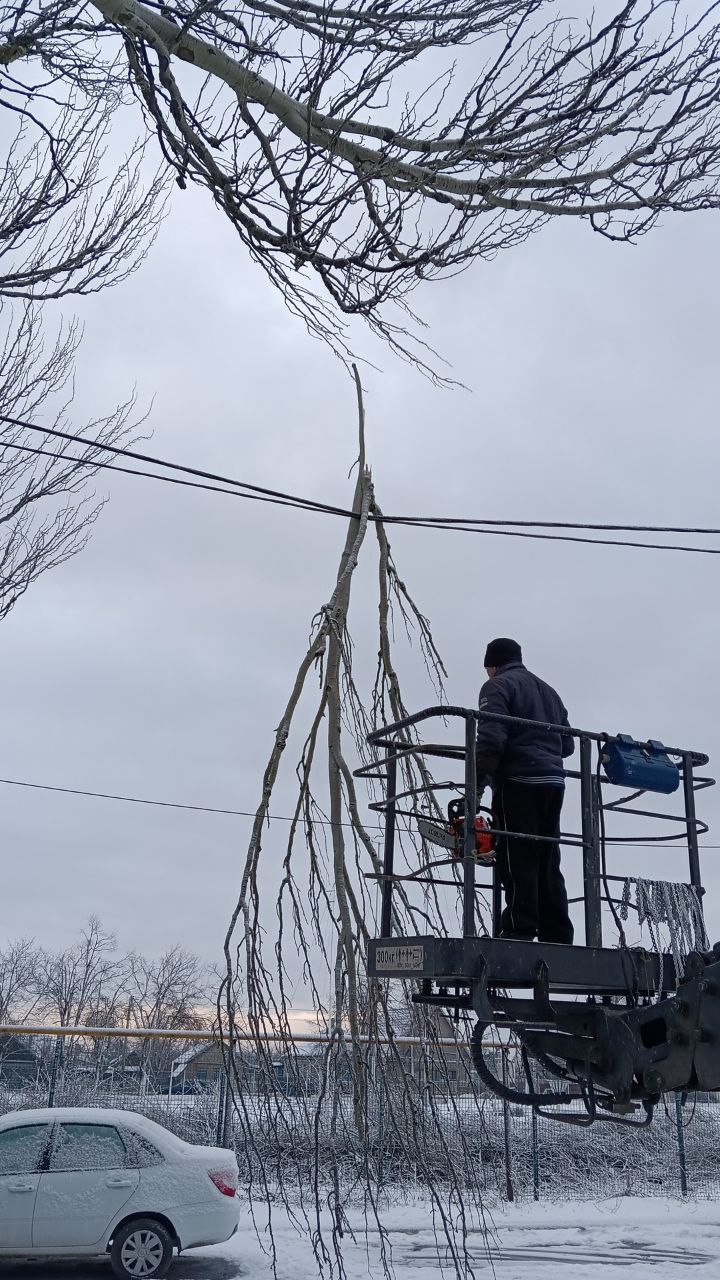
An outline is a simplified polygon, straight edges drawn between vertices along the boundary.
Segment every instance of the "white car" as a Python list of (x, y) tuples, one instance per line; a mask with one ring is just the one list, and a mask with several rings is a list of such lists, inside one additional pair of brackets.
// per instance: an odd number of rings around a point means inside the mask
[(225, 1149), (190, 1145), (155, 1123), (136, 1113), (95, 1108), (61, 1108), (8, 1113), (0, 1118), (0, 1256), (91, 1256), (108, 1253), (117, 1277), (161, 1278), (169, 1270), (174, 1251), (224, 1242), (237, 1231), (239, 1219), (238, 1168), (235, 1154)]

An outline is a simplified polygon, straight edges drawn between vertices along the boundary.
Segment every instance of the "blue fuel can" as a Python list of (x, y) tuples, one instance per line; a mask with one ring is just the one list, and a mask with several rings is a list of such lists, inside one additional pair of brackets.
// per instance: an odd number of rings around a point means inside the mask
[(633, 789), (640, 789), (669, 795), (678, 789), (680, 782), (680, 771), (677, 765), (670, 759), (662, 742), (651, 740), (643, 746), (628, 735), (618, 735), (616, 739), (603, 745), (601, 757), (607, 779), (612, 783)]

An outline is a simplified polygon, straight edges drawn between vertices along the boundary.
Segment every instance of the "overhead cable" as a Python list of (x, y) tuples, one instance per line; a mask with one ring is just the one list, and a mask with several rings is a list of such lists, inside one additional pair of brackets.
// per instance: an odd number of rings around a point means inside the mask
[[(129, 459), (146, 463), (176, 473), (170, 476), (95, 459), (89, 459), (32, 447), (0, 438), (0, 447), (71, 462), (83, 467), (115, 471), (164, 482), (337, 516), (347, 519), (357, 514), (349, 509), (174, 462), (77, 434), (43, 426), (0, 414), (0, 422)], [(370, 519), (380, 519), (387, 524), (496, 536), (656, 550), (671, 550), (697, 554), (720, 555), (720, 548), (581, 536), (575, 533), (538, 532), (537, 530), (578, 530), (603, 532), (676, 533), (709, 536), (720, 536), (720, 529), (708, 527), (609, 524), (556, 521), (505, 520), (470, 517), (444, 517), (377, 515), (371, 513)], [(195, 478), (191, 480), (181, 479), (178, 473)]]
[[(85, 797), (95, 798), (131, 804), (236, 817), (255, 818), (257, 813), (251, 811), (242, 811), (234, 809), (132, 796), (116, 793), (97, 792), (92, 790), (37, 783), (23, 780), (0, 778), (0, 785)], [(285, 815), (269, 814), (265, 816), (269, 821), (295, 822), (297, 818)], [(331, 826), (332, 822), (328, 819), (313, 817), (313, 824)], [(379, 824), (364, 824), (371, 829), (382, 829)], [(344, 822), (340, 826), (352, 827), (352, 823)]]
[[(38, 783), (23, 780), (0, 778), (0, 785), (113, 801), (118, 802), (177, 810), (247, 818), (256, 818), (256, 812), (212, 806), (162, 800), (144, 797), (130, 796), (119, 793), (109, 793), (80, 788)], [(296, 818), (291, 816), (272, 814), (267, 816), (267, 821), (295, 822)], [(317, 817), (312, 817), (313, 825), (332, 826), (331, 820)], [(367, 829), (384, 830), (383, 824), (364, 824)], [(720, 845), (703, 844), (698, 847), (704, 849), (719, 849)], [(685, 844), (665, 844), (665, 847), (685, 848)], [(342, 821), (341, 826), (351, 828), (354, 824)], [(656, 848), (655, 844), (647, 844), (646, 848)], [(636, 848), (644, 846), (634, 842)]]

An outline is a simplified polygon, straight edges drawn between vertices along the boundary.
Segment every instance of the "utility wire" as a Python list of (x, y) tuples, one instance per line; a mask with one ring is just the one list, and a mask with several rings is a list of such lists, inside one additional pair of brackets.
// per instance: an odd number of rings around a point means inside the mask
[[(108, 470), (192, 488), (349, 518), (356, 514), (350, 510), (166, 460), (76, 434), (42, 426), (0, 413), (0, 422), (152, 465), (198, 478), (189, 480), (103, 461), (80, 458), (70, 454), (36, 448), (0, 438), (0, 447), (57, 460), (65, 460), (87, 468)], [(546, 529), (720, 535), (720, 529), (701, 527), (634, 525), (442, 517), (394, 516), (370, 517), (390, 524), (443, 529), (450, 531), (663, 550), (673, 550), (709, 554), (720, 554), (720, 548), (695, 547), (539, 533), (529, 530)], [(255, 817), (254, 812), (144, 798), (0, 778), (0, 784), (38, 790), (158, 807), (231, 816)], [(268, 815), (268, 820), (293, 822), (294, 818), (284, 815)], [(315, 818), (317, 825), (332, 825), (330, 820)], [(719, 849), (719, 845), (701, 845), (706, 849)]]
[[(348, 518), (356, 514), (351, 510), (180, 464), (76, 434), (45, 427), (0, 414), (0, 421), (67, 441), (198, 478), (192, 481), (102, 461), (79, 458), (69, 454), (37, 449), (0, 438), (0, 446), (28, 453), (71, 462), (83, 467), (116, 471), (160, 481)], [(481, 519), (472, 517), (378, 516), (371, 514), (371, 519), (381, 519), (388, 524), (488, 535), (625, 547), (639, 549), (672, 550), (698, 554), (719, 555), (720, 548), (592, 537), (530, 531), (544, 529), (581, 530), (603, 532), (680, 533), (707, 536), (720, 536), (720, 529), (706, 527), (666, 526)]]
[[(23, 780), (0, 778), (0, 784), (21, 788), (45, 791), (83, 797), (97, 798), (119, 802), (188, 811), (249, 818), (253, 818), (257, 815), (252, 811), (242, 811), (234, 809), (161, 800), (152, 798), (145, 798), (115, 793), (107, 793), (48, 784), (40, 784)], [(273, 821), (293, 822), (297, 819), (292, 816), (272, 814), (266, 820)], [(330, 826), (334, 824), (329, 820), (313, 817), (312, 824)], [(708, 844), (700, 844), (700, 848), (709, 850), (720, 849), (720, 845)], [(383, 824), (364, 824), (367, 829), (384, 830)], [(664, 844), (664, 848), (686, 848), (685, 843)], [(633, 842), (635, 848), (642, 847), (656, 849), (656, 844), (640, 845)], [(351, 828), (353, 823), (343, 822), (341, 826)]]
[[(166, 460), (134, 450), (100, 441), (93, 438), (53, 428), (43, 427), (27, 421), (0, 414), (0, 421), (15, 426), (112, 454), (117, 457), (127, 458), (204, 480), (226, 485), (268, 498), (280, 499), (290, 504), (341, 516), (349, 516), (353, 513), (345, 509), (232, 478), (216, 473)], [(70, 455), (49, 454), (54, 457), (66, 457), (88, 467), (110, 469), (116, 469), (109, 464), (96, 460), (74, 458)], [(170, 477), (159, 477), (154, 473), (142, 473), (147, 478), (163, 478), (169, 481)]]
[(233, 496), (272, 504), (288, 506), (302, 509), (315, 510), (312, 506), (306, 508), (290, 498), (284, 499), (231, 489), (198, 481), (182, 479), (177, 477), (101, 461), (89, 461), (66, 453), (36, 448), (6, 441), (0, 436), (0, 450), (7, 448), (37, 456), (41, 456), (56, 460), (70, 461), (87, 468), (108, 470), (150, 479), (170, 484)]
[[(355, 513), (348, 509), (336, 508), (293, 497), (270, 496), (274, 491), (264, 494), (223, 487), (99, 461), (90, 461), (70, 455), (5, 441), (0, 436), (0, 448), (8, 448), (33, 455), (74, 462), (83, 467), (108, 470), (155, 480), (175, 485), (224, 494), (230, 496), (298, 509), (351, 518)], [(450, 532), (462, 532), (491, 536), (502, 536), (540, 540), (646, 549), (669, 550), (715, 555), (720, 554), (720, 548), (713, 548), (662, 543), (655, 543), (533, 532), (517, 528), (475, 527), (483, 522), (476, 521), (472, 527), (462, 523), (450, 523), (450, 518), (441, 518), (437, 521), (418, 517), (378, 517), (371, 514), (369, 518), (407, 527), (418, 527)], [(599, 526), (548, 524), (548, 528), (604, 528)], [(710, 529), (697, 529), (697, 533), (715, 533)], [(531, 522), (508, 522), (514, 525), (529, 524)], [(226, 484), (238, 484), (243, 483), (227, 479)], [(157, 465), (176, 465), (163, 464), (159, 459)], [(621, 530), (627, 526), (616, 526)], [(676, 532), (686, 530), (666, 530)]]
[[(255, 812), (177, 802), (172, 802), (151, 798), (145, 798), (113, 793), (104, 793), (78, 788), (73, 788), (47, 784), (39, 784), (29, 781), (0, 778), (0, 785), (52, 792), (84, 797), (88, 797), (133, 804), (238, 817), (255, 818)], [(273, 814), (266, 817), (268, 821), (295, 822), (295, 817)], [(313, 824), (332, 826), (330, 819), (312, 818)], [(367, 829), (383, 830), (381, 824), (364, 824)], [(353, 823), (343, 822), (341, 826), (351, 828)]]

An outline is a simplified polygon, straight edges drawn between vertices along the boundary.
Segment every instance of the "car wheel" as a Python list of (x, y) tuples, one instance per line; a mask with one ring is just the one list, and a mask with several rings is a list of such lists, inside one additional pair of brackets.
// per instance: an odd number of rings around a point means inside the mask
[(139, 1278), (143, 1280), (155, 1280), (166, 1275), (172, 1261), (173, 1241), (166, 1227), (159, 1221), (149, 1218), (130, 1221), (116, 1233), (110, 1252), (111, 1264), (115, 1275), (123, 1280)]

